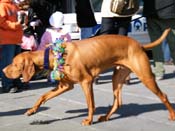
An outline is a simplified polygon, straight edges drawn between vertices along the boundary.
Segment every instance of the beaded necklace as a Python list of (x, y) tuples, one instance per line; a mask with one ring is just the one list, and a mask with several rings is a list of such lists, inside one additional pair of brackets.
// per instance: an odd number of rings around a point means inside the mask
[(65, 44), (63, 44), (64, 40), (62, 39), (55, 39), (57, 40), (53, 43), (51, 43), (50, 47), (53, 53), (54, 57), (54, 64), (53, 62), (54, 67), (50, 74), (50, 77), (51, 81), (60, 80), (63, 78), (64, 78), (64, 73), (62, 72), (63, 70), (63, 66), (65, 62), (65, 58), (64, 60), (63, 56), (65, 53)]

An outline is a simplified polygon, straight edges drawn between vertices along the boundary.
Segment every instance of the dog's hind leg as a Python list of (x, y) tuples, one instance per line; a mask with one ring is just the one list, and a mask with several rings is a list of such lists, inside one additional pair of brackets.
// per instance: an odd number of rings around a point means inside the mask
[[(168, 110), (170, 115), (169, 114), (169, 119), (171, 120), (175, 120), (175, 112), (166, 95), (166, 94), (163, 93), (158, 86), (155, 80), (155, 78), (152, 72), (149, 61), (148, 62), (147, 57), (141, 57), (141, 54), (139, 58), (138, 56), (135, 60), (133, 57), (132, 70), (138, 77), (148, 89), (150, 89), (154, 94), (160, 98), (160, 99), (164, 104)], [(139, 61), (140, 59), (140, 63)]]
[(114, 112), (122, 105), (122, 88), (124, 81), (125, 83), (126, 77), (130, 74), (130, 70), (129, 69), (125, 67), (120, 66), (118, 67), (114, 70), (113, 78), (112, 76), (113, 85), (113, 89), (114, 99), (113, 104), (111, 108), (107, 114), (103, 116), (100, 116), (98, 119), (98, 121), (105, 121), (109, 120), (109, 119)]
[(64, 85), (60, 83), (56, 88), (46, 93), (40, 97), (32, 108), (26, 111), (28, 112), (24, 113), (29, 116), (33, 114), (37, 111), (40, 106), (40, 105), (44, 103), (50, 99), (55, 97), (73, 88), (73, 86), (68, 84), (66, 85)]
[(160, 98), (160, 99), (164, 104), (168, 110), (169, 112), (169, 120), (175, 120), (175, 112), (171, 104), (168, 99), (166, 94), (161, 91), (157, 84), (155, 80), (155, 78), (145, 78), (141, 80), (145, 85), (147, 88), (151, 90), (154, 94)]

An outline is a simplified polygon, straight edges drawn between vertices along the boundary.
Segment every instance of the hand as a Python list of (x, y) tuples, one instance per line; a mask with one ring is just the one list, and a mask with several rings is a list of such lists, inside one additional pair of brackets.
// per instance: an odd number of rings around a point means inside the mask
[(38, 25), (42, 23), (41, 22), (38, 18), (38, 20), (30, 22), (30, 26), (35, 27), (36, 26), (40, 26)]
[(25, 12), (18, 12), (18, 22), (20, 22), (22, 24), (27, 24), (28, 20), (27, 15), (26, 16)]

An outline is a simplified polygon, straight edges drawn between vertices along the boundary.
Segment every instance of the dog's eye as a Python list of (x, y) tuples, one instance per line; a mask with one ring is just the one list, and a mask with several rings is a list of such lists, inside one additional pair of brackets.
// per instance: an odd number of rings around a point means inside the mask
[(22, 69), (20, 69), (19, 72), (22, 73)]

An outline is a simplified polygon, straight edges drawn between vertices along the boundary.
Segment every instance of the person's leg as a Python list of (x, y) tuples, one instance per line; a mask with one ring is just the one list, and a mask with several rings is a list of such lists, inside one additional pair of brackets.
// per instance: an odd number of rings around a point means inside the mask
[(167, 37), (167, 43), (168, 41), (170, 51), (171, 57), (173, 60), (174, 65), (175, 63), (175, 19), (170, 19), (168, 20), (167, 20), (163, 23), (165, 23), (165, 28), (169, 28), (169, 26), (172, 30)]
[[(116, 30), (114, 30), (116, 35), (117, 34), (127, 36), (128, 32), (128, 29), (131, 21), (131, 17), (126, 17), (122, 18), (124, 17), (119, 18), (121, 17), (118, 17), (114, 18), (114, 27), (112, 27)], [(129, 74), (126, 78), (125, 83), (126, 84), (130, 84), (130, 76)]]
[(93, 27), (83, 27), (85, 28), (81, 28), (81, 39), (83, 39), (91, 37), (93, 34)]
[(121, 17), (123, 18), (116, 18), (116, 22), (115, 27), (117, 30), (118, 31), (117, 34), (123, 35), (127, 36), (128, 32), (128, 29), (131, 21), (131, 17), (123, 17), (125, 18)]
[[(3, 68), (10, 64), (11, 63), (15, 53), (15, 45), (3, 45), (2, 48), (2, 68)], [(2, 90), (5, 92), (9, 92), (10, 90), (13, 86), (13, 81), (12, 79), (8, 79), (2, 71)]]
[[(118, 32), (115, 27), (115, 18), (113, 17), (102, 17), (102, 20), (100, 28), (98, 32), (98, 33), (95, 34), (95, 36), (105, 34), (117, 34)], [(99, 76), (94, 79), (96, 80), (94, 80), (97, 85), (98, 83), (99, 78), (100, 74)]]
[[(21, 78), (16, 78), (18, 79), (13, 80), (14, 87), (20, 89), (18, 88), (22, 88), (23, 85), (20, 79)], [(14, 50), (15, 50), (14, 53), (14, 57), (20, 53), (21, 53), (21, 46), (17, 45), (15, 45)]]
[(103, 17), (102, 16), (102, 21), (99, 33), (98, 34), (98, 35), (107, 34), (117, 34), (117, 32), (115, 28), (115, 22), (116, 24), (115, 19), (116, 18), (112, 17), (114, 18), (108, 17), (109, 18)]
[(1, 61), (2, 57), (2, 45), (0, 45), (0, 79), (2, 76), (2, 59)]
[(169, 46), (167, 42), (167, 40), (164, 40), (162, 44), (162, 48), (164, 55), (164, 60), (165, 64), (166, 62), (170, 62), (171, 60), (171, 58)]
[[(159, 79), (163, 79), (165, 70), (164, 67), (164, 58), (162, 49), (162, 45), (161, 44), (157, 46), (152, 49), (154, 64), (155, 67), (154, 72), (156, 76), (156, 79), (161, 80)], [(162, 30), (160, 25), (159, 20), (152, 18), (147, 18), (147, 21), (148, 31), (151, 41), (154, 41), (160, 37), (163, 31)]]

